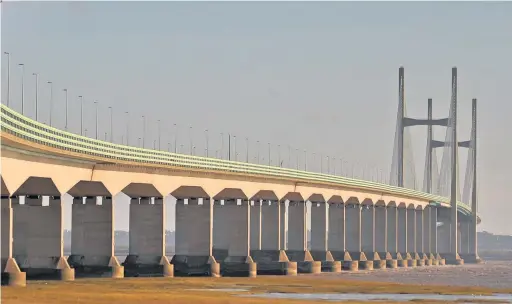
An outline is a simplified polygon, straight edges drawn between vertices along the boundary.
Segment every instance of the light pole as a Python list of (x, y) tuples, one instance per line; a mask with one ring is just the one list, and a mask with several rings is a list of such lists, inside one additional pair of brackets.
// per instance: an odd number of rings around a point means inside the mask
[(292, 169), (291, 158), (291, 147), (292, 146), (288, 145), (288, 156), (289, 154), (288, 161), (288, 166), (291, 170)]
[(21, 63), (17, 65), (20, 67), (21, 71), (21, 110), (23, 116), (24, 114), (24, 65), (25, 64)]
[(249, 160), (249, 140), (247, 136), (246, 138), (246, 161), (248, 164)]
[(35, 120), (38, 121), (38, 87), (39, 73), (33, 73), (33, 76), (35, 76)]
[(52, 120), (53, 104), (53, 83), (50, 81), (46, 82), (50, 85), (50, 116), (49, 123), (51, 127), (52, 125)]
[(98, 139), (98, 102), (96, 101), (94, 101), (95, 107), (95, 132), (96, 130), (95, 138)]
[(192, 126), (190, 126), (189, 129), (190, 146), (190, 154), (192, 154), (193, 146), (192, 131)]
[(208, 152), (209, 146), (208, 133), (208, 129), (205, 129), (205, 136), (206, 144), (206, 148), (205, 153), (206, 151), (206, 157), (209, 157), (209, 150)]
[(65, 94), (65, 129), (67, 132), (68, 126), (68, 91), (67, 89), (63, 89), (63, 90)]
[(177, 125), (178, 124), (174, 123), (175, 134), (174, 135), (174, 152), (177, 153), (177, 142), (178, 130)]
[(237, 146), (236, 139), (236, 135), (233, 136), (234, 140), (234, 147), (235, 161), (237, 161), (236, 156), (237, 158)]
[(143, 125), (142, 143), (142, 148), (145, 148), (145, 132), (146, 126), (145, 117), (146, 116), (142, 115)]
[(10, 98), (10, 54), (9, 52), (5, 52), (3, 53), (7, 55), (7, 101), (6, 105), (9, 106)]
[(280, 168), (281, 166), (281, 157), (280, 150), (280, 146), (278, 143), (278, 164)]
[(110, 142), (114, 143), (113, 142), (113, 111), (112, 106), (107, 107), (109, 108), (110, 112)]
[(271, 152), (270, 143), (268, 143), (268, 165), (271, 166)]
[(314, 151), (312, 154), (313, 158), (312, 162), (313, 160), (313, 164), (315, 164), (316, 154)]
[(129, 143), (129, 121), (130, 123), (129, 116), (129, 112), (127, 111), (125, 112), (126, 116), (126, 144), (128, 147)]
[(296, 168), (298, 171), (299, 167), (299, 152), (298, 150), (300, 149), (296, 148), (296, 153), (297, 157), (296, 162)]
[(81, 98), (80, 99), (80, 134), (83, 135), (82, 132), (83, 134), (83, 96), (81, 95), (77, 97)]
[(221, 133), (221, 144), (220, 155), (221, 157), (219, 158), (223, 159), (224, 158), (223, 155), (224, 142), (223, 138), (223, 134), (221, 131), (220, 135)]
[(160, 120), (157, 120), (158, 134), (158, 150), (161, 150), (161, 133)]
[(260, 147), (259, 143), (260, 143), (258, 139), (257, 144), (257, 164), (260, 164)]
[(305, 161), (304, 167), (304, 171), (307, 171), (307, 153), (305, 149), (304, 151), (304, 163)]
[(327, 156), (327, 174), (330, 174), (330, 158), (331, 157)]
[(333, 165), (334, 163), (333, 167), (334, 171), (333, 170), (333, 175), (336, 175), (336, 158), (335, 157), (331, 158), (333, 159)]

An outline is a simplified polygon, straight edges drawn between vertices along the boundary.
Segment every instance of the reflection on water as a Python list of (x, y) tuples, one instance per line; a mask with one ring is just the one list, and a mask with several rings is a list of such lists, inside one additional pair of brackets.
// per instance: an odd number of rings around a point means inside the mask
[(423, 300), (454, 301), (464, 303), (465, 300), (469, 301), (482, 300), (491, 300), (498, 301), (498, 303), (512, 303), (512, 294), (497, 294), (489, 296), (471, 295), (450, 295), (428, 294), (359, 294), (355, 293), (339, 294), (306, 294), (284, 293), (265, 293), (263, 294), (239, 295), (243, 297), (256, 297), (261, 298), (284, 299), (321, 300), (332, 301), (339, 301), (343, 300), (348, 301), (374, 301), (393, 300), (400, 301)]

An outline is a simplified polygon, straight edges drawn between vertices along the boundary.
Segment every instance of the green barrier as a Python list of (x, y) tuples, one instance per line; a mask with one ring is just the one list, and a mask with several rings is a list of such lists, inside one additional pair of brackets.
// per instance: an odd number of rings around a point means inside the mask
[[(449, 198), (443, 197), (409, 189), (368, 181), (331, 175), (271, 166), (224, 160), (159, 151), (111, 143), (78, 135), (51, 127), (28, 118), (2, 104), (1, 109), (2, 131), (26, 140), (59, 149), (112, 160), (113, 164), (117, 161), (125, 161), (170, 166), (174, 167), (206, 170), (220, 172), (228, 172), (279, 178), (285, 178), (307, 183), (328, 183), (390, 195), (403, 196), (441, 203), (449, 205)], [(465, 214), (472, 214), (469, 206), (458, 201), (458, 209)]]

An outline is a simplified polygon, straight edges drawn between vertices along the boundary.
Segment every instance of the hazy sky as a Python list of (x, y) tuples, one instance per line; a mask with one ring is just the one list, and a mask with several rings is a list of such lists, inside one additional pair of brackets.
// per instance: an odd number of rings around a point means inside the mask
[[(162, 120), (162, 147), (173, 141), (173, 123), (179, 125), (178, 140), (189, 150), (188, 126), (193, 126), (193, 143), (202, 154), (205, 146), (204, 130), (209, 129), (211, 155), (220, 147), (220, 132), (237, 134), (240, 157), (245, 159), (245, 137), (249, 138), (250, 146), (255, 148), (257, 139), (263, 143), (260, 152), (267, 159), (267, 142), (272, 144), (272, 162), (277, 160), (276, 145), (281, 144), (282, 158), (287, 158), (287, 146), (308, 151), (308, 168), (319, 170), (319, 154), (360, 164), (381, 168), (384, 175), (389, 175), (396, 119), (398, 66), (405, 66), (406, 99), (409, 117), (425, 117), (427, 98), (434, 98), (434, 117), (446, 117), (449, 105), (451, 67), (457, 65), (459, 74), (459, 136), (462, 141), (470, 136), (471, 97), (479, 98), (479, 137), (478, 172), (480, 212), (484, 220), (480, 228), (491, 232), (512, 234), (512, 202), (506, 192), (512, 183), (512, 128), (508, 125), (512, 109), (512, 3), (396, 2), (392, 3), (308, 2), (234, 2), (212, 3), (188, 2), (54, 2), (10, 3), (2, 2), (2, 51), (11, 52), (11, 107), (20, 110), (20, 62), (25, 64), (25, 113), (34, 118), (34, 72), (40, 72), (40, 120), (49, 121), (49, 80), (54, 82), (54, 125), (64, 128), (64, 87), (69, 89), (69, 128), (79, 133), (79, 94), (85, 97), (87, 135), (95, 134), (93, 99), (100, 103), (100, 136), (109, 131), (108, 105), (114, 108), (114, 140), (119, 143), (126, 134), (126, 111), (130, 112), (130, 140), (134, 145), (142, 133), (142, 114), (147, 117), (146, 147), (152, 146), (157, 136), (156, 119)], [(412, 131), (415, 156), (420, 183), (423, 175), (426, 127), (417, 127)], [(117, 205), (116, 229), (126, 229), (128, 225), (127, 204)], [(2, 101), (6, 98), (6, 55), (2, 56)], [(444, 139), (443, 129), (434, 131), (437, 139)], [(311, 152), (316, 152), (317, 158), (313, 161)], [(251, 158), (258, 154), (251, 148)]]

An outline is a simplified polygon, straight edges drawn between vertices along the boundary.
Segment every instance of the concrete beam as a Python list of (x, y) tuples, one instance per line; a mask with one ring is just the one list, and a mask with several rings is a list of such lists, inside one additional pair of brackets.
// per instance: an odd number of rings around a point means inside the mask
[(131, 198), (144, 198), (155, 197), (162, 198), (164, 195), (158, 191), (154, 185), (146, 183), (131, 183), (125, 187), (121, 192), (122, 192)]
[(105, 186), (102, 182), (96, 181), (86, 181), (82, 180), (75, 184), (71, 189), (66, 192), (73, 197), (98, 197), (96, 196), (105, 197), (112, 197), (112, 195)]
[(38, 177), (30, 176), (13, 194), (13, 196), (24, 196), (28, 195), (49, 196), (60, 196), (61, 194), (53, 182), (51, 178), (43, 177)]
[(195, 199), (200, 198), (209, 200), (211, 198), (210, 197), (202, 187), (196, 186), (181, 186), (175, 190), (171, 192), (171, 195), (178, 200), (193, 199)]

